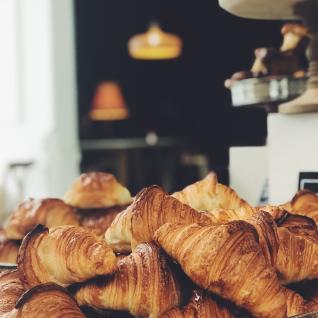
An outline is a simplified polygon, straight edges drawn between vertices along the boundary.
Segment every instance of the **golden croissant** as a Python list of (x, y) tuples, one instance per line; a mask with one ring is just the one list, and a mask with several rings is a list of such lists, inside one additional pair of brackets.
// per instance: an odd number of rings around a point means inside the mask
[(106, 232), (105, 237), (106, 241), (115, 251), (122, 252), (126, 252), (130, 250), (130, 245), (133, 247), (140, 243), (151, 241), (154, 233), (160, 226), (168, 222), (173, 223), (191, 224), (193, 223), (208, 224), (212, 223), (211, 217), (209, 213), (196, 211), (187, 205), (183, 204), (176, 199), (168, 195), (159, 186), (153, 186), (144, 189), (138, 193), (133, 203), (124, 211), (118, 215), (110, 227)]
[(297, 315), (314, 312), (314, 311), (318, 311), (318, 304), (312, 301), (305, 300), (301, 295), (287, 288), (283, 288), (286, 297), (287, 309), (287, 316), (290, 317)]
[(11, 312), (20, 296), (24, 293), (25, 290), (19, 277), (17, 270), (10, 270), (1, 273), (0, 276), (0, 317), (5, 317), (5, 314)]
[(117, 262), (116, 257), (112, 250), (101, 240), (86, 230), (82, 228), (70, 226), (60, 226), (49, 230), (39, 224), (35, 229), (26, 236), (23, 241), (18, 256), (18, 269), (21, 279), (26, 287), (31, 287), (43, 283), (54, 282), (62, 286), (67, 286), (73, 283), (81, 282), (99, 275), (104, 275), (112, 273), (117, 269)]
[(81, 311), (74, 299), (68, 291), (62, 287), (51, 283), (36, 286), (24, 293), (15, 306), (15, 308), (7, 318), (65, 318), (85, 318), (85, 315)]
[(187, 304), (182, 308), (174, 308), (169, 311), (161, 316), (160, 318), (206, 318), (210, 317), (217, 318), (233, 318), (235, 317), (231, 312), (226, 306), (220, 304), (209, 295), (205, 292), (201, 290), (194, 290), (191, 298)]
[(80, 306), (87, 305), (98, 308), (129, 311), (133, 316), (155, 318), (176, 306), (179, 306), (181, 298), (179, 285), (175, 276), (162, 250), (153, 243), (145, 243), (137, 246), (135, 250), (128, 256), (119, 261), (118, 270), (113, 276), (94, 283), (89, 283), (80, 288), (75, 297)]
[(66, 193), (64, 197), (65, 202), (70, 205), (80, 209), (84, 212), (85, 210), (89, 212), (93, 208), (106, 208), (116, 206), (124, 206), (131, 203), (132, 199), (129, 190), (120, 184), (112, 174), (99, 172), (82, 173), (74, 182), (70, 188)]
[(275, 267), (278, 273), (280, 279), (284, 284), (310, 279), (318, 278), (318, 268), (317, 264), (318, 256), (318, 244), (316, 240), (306, 236), (298, 235), (294, 234), (286, 228), (280, 226), (277, 231), (278, 233), (280, 244)]
[(166, 252), (181, 265), (183, 270), (197, 285), (233, 302), (238, 306), (247, 309), (254, 317), (271, 318), (286, 317), (286, 302), (284, 293), (273, 268), (267, 264), (258, 242), (258, 235), (253, 226), (243, 221), (234, 221), (223, 225), (202, 226), (195, 224), (190, 225), (168, 224), (163, 225), (155, 234), (155, 239)]
[(49, 228), (61, 225), (79, 225), (79, 221), (74, 209), (59, 199), (28, 199), (19, 205), (13, 213), (9, 217), (5, 224), (4, 229), (8, 238), (15, 240), (21, 240), (29, 231), (33, 229), (35, 225), (40, 224)]
[(173, 193), (172, 196), (179, 200), (181, 202), (188, 205), (197, 210), (210, 211), (217, 209), (233, 210), (237, 209), (242, 208), (253, 211), (253, 209), (247, 202), (240, 198), (234, 190), (226, 186), (219, 183), (218, 182), (216, 174), (211, 171), (205, 178), (197, 182), (186, 187), (181, 191)]
[(304, 190), (300, 191), (295, 195), (287, 208), (291, 213), (306, 216), (312, 218), (316, 223), (318, 226), (318, 196), (314, 193), (308, 190)]
[(100, 236), (104, 236), (105, 232), (109, 227), (118, 214), (123, 211), (126, 207), (119, 206), (115, 206), (117, 207), (113, 207), (104, 209), (99, 209), (91, 210), (91, 212), (80, 213), (80, 224), (85, 228), (93, 232), (97, 235)]
[(6, 235), (3, 229), (0, 229), (0, 262), (9, 263), (16, 263), (19, 247), (20, 245), (18, 241), (9, 240)]
[(243, 208), (233, 210), (228, 210), (220, 209), (209, 212), (211, 216), (214, 223), (219, 224), (225, 224), (229, 222), (234, 221), (242, 220), (247, 222), (253, 225), (258, 233), (260, 246), (262, 250), (266, 260), (268, 264), (273, 265), (275, 264), (277, 256), (279, 246), (279, 242), (277, 232), (277, 227), (275, 221), (271, 215), (265, 211), (247, 210)]

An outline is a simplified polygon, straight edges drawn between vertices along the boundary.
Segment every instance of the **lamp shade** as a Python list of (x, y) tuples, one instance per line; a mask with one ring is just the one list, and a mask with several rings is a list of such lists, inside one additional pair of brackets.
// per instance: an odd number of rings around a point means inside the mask
[(90, 118), (93, 120), (102, 120), (106, 121), (119, 120), (127, 119), (129, 116), (129, 112), (127, 107), (119, 85), (115, 82), (110, 81), (106, 81), (99, 84), (96, 90), (93, 100), (92, 104), (92, 108), (90, 112)]
[(142, 34), (138, 34), (134, 36), (129, 40), (128, 47), (129, 53), (133, 58), (137, 59), (150, 60), (171, 59), (179, 57), (181, 53), (182, 49), (182, 41), (178, 36), (164, 32), (157, 23), (152, 23), (149, 28), (147, 32)]

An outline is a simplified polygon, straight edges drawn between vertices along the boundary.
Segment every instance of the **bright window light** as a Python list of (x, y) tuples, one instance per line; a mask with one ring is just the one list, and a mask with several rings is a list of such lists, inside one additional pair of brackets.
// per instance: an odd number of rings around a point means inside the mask
[(14, 123), (18, 120), (19, 108), (19, 92), (18, 67), (18, 25), (18, 5), (17, 0), (0, 0), (0, 76), (0, 126), (8, 125)]

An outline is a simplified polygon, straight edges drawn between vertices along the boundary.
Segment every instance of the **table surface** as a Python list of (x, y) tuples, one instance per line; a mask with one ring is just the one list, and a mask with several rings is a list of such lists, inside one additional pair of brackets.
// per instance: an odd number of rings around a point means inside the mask
[(219, 3), (222, 8), (234, 15), (242, 17), (254, 19), (277, 20), (284, 20), (297, 19), (293, 12), (293, 5), (301, 0), (236, 0), (219, 0)]

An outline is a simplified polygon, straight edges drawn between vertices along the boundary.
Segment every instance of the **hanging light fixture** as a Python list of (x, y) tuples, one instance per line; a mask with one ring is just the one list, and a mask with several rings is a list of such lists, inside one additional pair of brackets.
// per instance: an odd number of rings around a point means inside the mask
[(128, 47), (129, 52), (132, 57), (136, 59), (151, 60), (171, 59), (179, 57), (181, 53), (182, 49), (182, 40), (178, 36), (164, 32), (160, 27), (158, 23), (152, 22), (147, 32), (142, 34), (138, 34), (134, 36), (129, 40)]
[(119, 85), (115, 82), (110, 81), (106, 81), (99, 84), (96, 90), (93, 100), (92, 104), (92, 108), (90, 112), (90, 118), (93, 120), (102, 120), (106, 121), (121, 120), (127, 119), (129, 116), (129, 112), (127, 107)]

